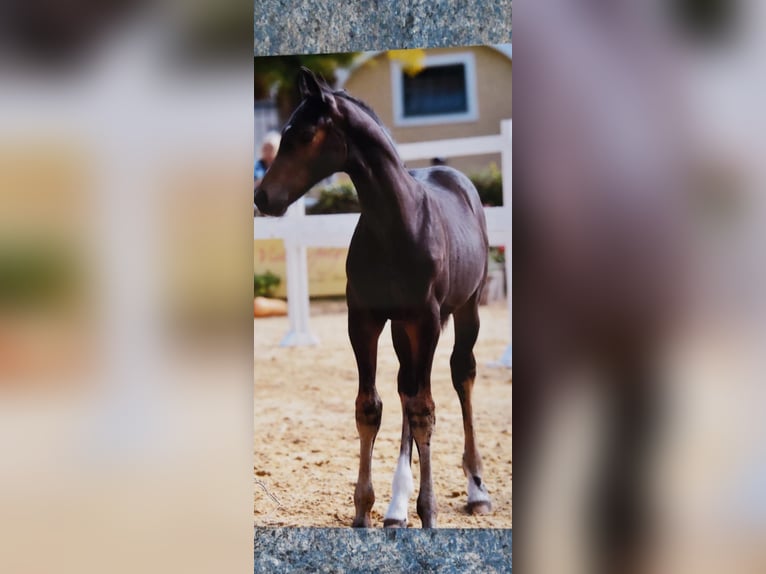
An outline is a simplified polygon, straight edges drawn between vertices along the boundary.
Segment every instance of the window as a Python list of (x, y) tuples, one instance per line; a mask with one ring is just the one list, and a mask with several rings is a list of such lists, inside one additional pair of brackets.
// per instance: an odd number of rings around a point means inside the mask
[(392, 62), (392, 80), (395, 124), (401, 126), (473, 121), (478, 120), (474, 59), (472, 53), (464, 53), (435, 56), (426, 56), (425, 68), (415, 76), (406, 75), (398, 62)]

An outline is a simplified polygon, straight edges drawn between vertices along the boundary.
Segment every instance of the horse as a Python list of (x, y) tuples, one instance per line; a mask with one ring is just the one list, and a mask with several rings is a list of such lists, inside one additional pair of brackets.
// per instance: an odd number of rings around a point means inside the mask
[(392, 341), (400, 365), (397, 382), (402, 411), (401, 447), (392, 485), (393, 495), (384, 519), (384, 527), (406, 527), (408, 502), (414, 490), (411, 460), (413, 440), (418, 450), (420, 463), (420, 486), (416, 508), (423, 528), (436, 527), (437, 507), (432, 482), (430, 444), (435, 422), (435, 407), (431, 392), (431, 369), (440, 334), (451, 314), (454, 320), (455, 342), (450, 361), (452, 383), (460, 400), (464, 431), (463, 469), (468, 481), (467, 511), (472, 514), (491, 513), (491, 501), (483, 476), (482, 460), (476, 442), (471, 398), (477, 369), (473, 350), (480, 328), (478, 305), (487, 278), (488, 240), (483, 207), (472, 181), (455, 169), (444, 166), (407, 170), (398, 154), (393, 140), (373, 110), (343, 90), (334, 90), (304, 67), (299, 76), (300, 102), (282, 131), (282, 146), (253, 197), (257, 208), (265, 215), (280, 216), (315, 184), (339, 170), (349, 174), (359, 195), (361, 214), (349, 246), (346, 265), (347, 279), (348, 333), (358, 368), (358, 392), (355, 403), (355, 418), (360, 440), (360, 465), (354, 496), (355, 512), (352, 527), (370, 527), (375, 496), (371, 476), (372, 451), (381, 422), (382, 402), (376, 390), (377, 341), (386, 323), (391, 320)]

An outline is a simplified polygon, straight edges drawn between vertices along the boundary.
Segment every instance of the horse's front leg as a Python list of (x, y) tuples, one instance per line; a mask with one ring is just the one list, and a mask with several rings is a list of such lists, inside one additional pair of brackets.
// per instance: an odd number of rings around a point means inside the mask
[(412, 444), (413, 439), (406, 410), (407, 393), (412, 394), (412, 390), (417, 388), (415, 377), (413, 352), (406, 324), (400, 321), (393, 321), (391, 326), (392, 340), (400, 365), (397, 381), (402, 410), (402, 436), (399, 456), (392, 484), (392, 498), (384, 518), (384, 526), (406, 528), (408, 524), (408, 512), (409, 500), (414, 490), (413, 477), (411, 467)]
[(413, 440), (404, 406), (404, 395), (399, 395), (402, 401), (403, 411), (402, 436), (399, 456), (392, 484), (392, 498), (384, 518), (384, 526), (396, 528), (406, 528), (408, 524), (408, 510), (409, 500), (414, 490), (413, 477), (411, 467), (412, 442)]
[(355, 405), (356, 424), (360, 439), (360, 462), (358, 478), (354, 494), (355, 516), (352, 527), (371, 527), (370, 513), (375, 500), (371, 471), (373, 447), (381, 423), (382, 403), (375, 386), (375, 380), (378, 339), (386, 320), (375, 317), (372, 313), (359, 309), (349, 308), (348, 323), (349, 335), (357, 363), (359, 376), (359, 387)]

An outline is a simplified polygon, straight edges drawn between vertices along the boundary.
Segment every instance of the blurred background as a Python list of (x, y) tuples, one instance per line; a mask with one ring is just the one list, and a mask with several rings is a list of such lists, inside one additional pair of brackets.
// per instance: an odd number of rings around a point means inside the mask
[(514, 488), (515, 563), (523, 572), (762, 572), (765, 566), (766, 486), (763, 362), (766, 328), (763, 249), (766, 230), (763, 111), (764, 4), (751, 1), (590, 2), (574, 0), (545, 0), (515, 5), (514, 230)]
[(250, 193), (252, 162), (252, 3), (150, 3), (127, 0), (4, 3), (0, 29), (0, 371), (0, 571), (9, 572), (252, 571), (252, 333), (249, 322), (252, 237)]

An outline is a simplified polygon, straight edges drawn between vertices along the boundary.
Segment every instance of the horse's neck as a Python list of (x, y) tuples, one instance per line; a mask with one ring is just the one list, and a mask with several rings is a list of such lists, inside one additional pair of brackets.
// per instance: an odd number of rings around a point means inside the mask
[(371, 119), (363, 120), (353, 127), (353, 143), (350, 147), (349, 163), (347, 170), (358, 193), (362, 212), (368, 224), (389, 232), (396, 229), (411, 230), (416, 223), (423, 192), (421, 188), (404, 166), (393, 144), (381, 127), (373, 123)]

